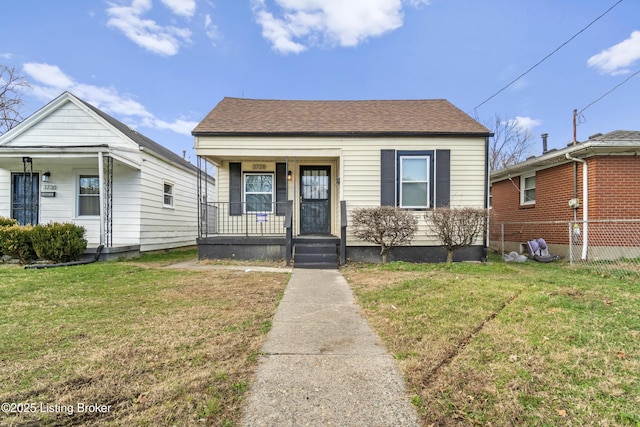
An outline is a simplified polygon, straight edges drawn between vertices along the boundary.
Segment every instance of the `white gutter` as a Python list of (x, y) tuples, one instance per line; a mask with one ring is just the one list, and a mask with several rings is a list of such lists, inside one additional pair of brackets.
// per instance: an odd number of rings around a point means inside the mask
[(588, 171), (587, 162), (583, 159), (571, 157), (568, 152), (565, 157), (569, 160), (582, 163), (583, 167), (583, 235), (583, 240), (582, 255), (581, 260), (586, 261), (587, 260), (588, 240)]

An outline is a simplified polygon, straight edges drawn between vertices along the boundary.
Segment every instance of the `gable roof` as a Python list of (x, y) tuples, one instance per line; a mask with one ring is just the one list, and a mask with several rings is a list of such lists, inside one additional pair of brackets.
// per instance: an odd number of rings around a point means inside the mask
[(141, 147), (145, 148), (159, 156), (171, 161), (187, 167), (197, 172), (197, 168), (192, 164), (177, 154), (133, 129), (87, 102), (76, 97), (77, 99), (126, 136)]
[(133, 129), (101, 110), (69, 92), (63, 92), (63, 93), (27, 118), (17, 126), (0, 136), (0, 150), (2, 147), (3, 143), (9, 142), (16, 136), (23, 133), (68, 102), (72, 102), (82, 108), (87, 108), (90, 110), (89, 114), (95, 114), (105, 121), (131, 141), (141, 147), (168, 161), (187, 168), (192, 171), (197, 173), (197, 167), (177, 154)]
[(207, 135), (456, 135), (491, 136), (490, 131), (465, 113), (444, 99), (426, 100), (383, 100), (361, 101), (275, 100), (263, 100), (225, 97), (198, 125), (192, 132), (193, 136)]

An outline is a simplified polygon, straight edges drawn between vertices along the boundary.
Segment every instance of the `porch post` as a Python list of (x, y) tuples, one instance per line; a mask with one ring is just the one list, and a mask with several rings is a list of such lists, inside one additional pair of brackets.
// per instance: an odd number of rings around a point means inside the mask
[(100, 232), (100, 245), (105, 245), (105, 227), (104, 204), (105, 200), (104, 187), (104, 174), (103, 153), (98, 151), (98, 164), (99, 186), (99, 202)]

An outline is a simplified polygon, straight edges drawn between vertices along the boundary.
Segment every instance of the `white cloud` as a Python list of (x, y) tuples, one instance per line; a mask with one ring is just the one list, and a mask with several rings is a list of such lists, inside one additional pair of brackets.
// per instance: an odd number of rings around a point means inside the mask
[(32, 79), (31, 90), (32, 95), (47, 102), (59, 95), (61, 92), (68, 91), (105, 112), (124, 122), (131, 123), (134, 128), (137, 122), (138, 126), (161, 130), (168, 130), (185, 135), (191, 135), (191, 130), (196, 126), (197, 122), (188, 121), (182, 118), (170, 122), (157, 118), (142, 105), (130, 96), (122, 94), (113, 88), (78, 83), (64, 73), (58, 66), (40, 63), (27, 63), (23, 65), (24, 72)]
[(189, 18), (193, 17), (196, 9), (196, 4), (195, 0), (162, 0), (162, 3), (170, 9), (174, 14), (182, 16)]
[[(177, 54), (181, 46), (191, 41), (191, 31), (186, 28), (180, 28), (172, 26), (163, 26), (150, 19), (143, 19), (142, 16), (150, 11), (152, 7), (152, 0), (132, 0), (131, 6), (121, 6), (110, 3), (106, 11), (109, 18), (107, 25), (121, 31), (127, 37), (135, 43), (153, 53), (169, 56)], [(178, 1), (171, 1), (172, 5)]]
[(218, 38), (219, 36), (218, 31), (218, 27), (214, 24), (213, 23), (210, 15), (206, 13), (205, 18), (205, 32), (208, 38), (213, 41), (215, 42)]
[(633, 31), (629, 38), (615, 45), (604, 50), (588, 59), (588, 66), (595, 68), (600, 72), (615, 75), (630, 73), (629, 67), (634, 63), (640, 59), (640, 31)]
[(177, 119), (172, 122), (168, 122), (158, 119), (154, 119), (152, 123), (152, 127), (162, 130), (170, 130), (178, 134), (191, 135), (191, 131), (199, 124), (195, 121), (190, 121), (183, 119)]
[(533, 128), (534, 128), (542, 124), (542, 121), (538, 119), (534, 119), (530, 117), (515, 116), (517, 117), (508, 121), (509, 125), (514, 125), (523, 131), (531, 132)]
[(60, 91), (64, 91), (67, 90), (74, 85), (73, 81), (56, 66), (42, 63), (25, 63), (23, 66), (24, 71), (35, 80), (45, 85), (54, 87)]
[(12, 54), (10, 53), (0, 53), (0, 58), (9, 60), (10, 59), (12, 58)]
[[(401, 0), (274, 0), (281, 12), (278, 16), (269, 10), (265, 0), (253, 0), (253, 8), (257, 23), (262, 27), (262, 34), (272, 45), (273, 49), (285, 54), (290, 53), (299, 53), (314, 45), (337, 45), (345, 47), (356, 46), (372, 37), (380, 36), (403, 25), (403, 9)], [(427, 0), (405, 0), (408, 5), (416, 7), (429, 4)]]

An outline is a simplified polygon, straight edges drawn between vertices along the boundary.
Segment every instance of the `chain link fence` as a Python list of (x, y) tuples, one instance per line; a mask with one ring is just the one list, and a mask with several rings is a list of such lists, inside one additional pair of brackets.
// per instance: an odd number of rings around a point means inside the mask
[(597, 274), (615, 277), (626, 277), (640, 279), (640, 220), (593, 220), (589, 221), (553, 221), (531, 222), (512, 222), (494, 223), (490, 230), (490, 246), (494, 250), (504, 254), (514, 251), (528, 256), (527, 241), (542, 238), (547, 242), (549, 252), (575, 268), (587, 269)]

